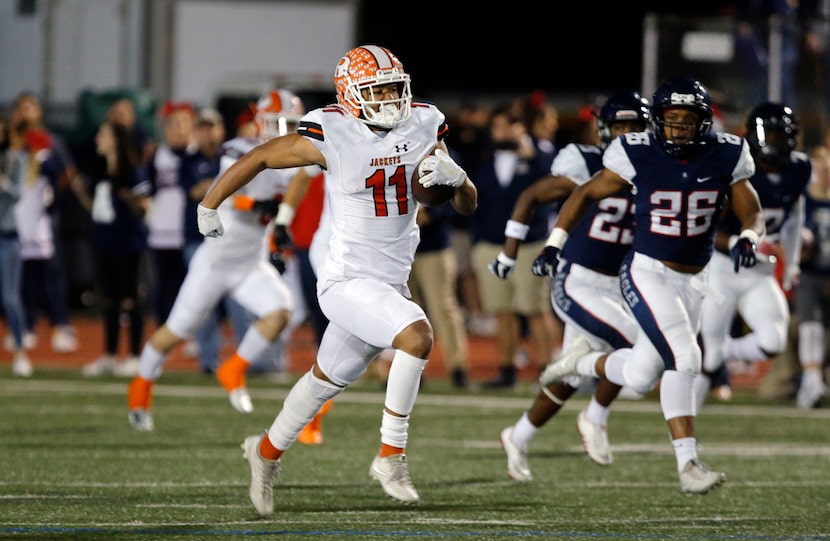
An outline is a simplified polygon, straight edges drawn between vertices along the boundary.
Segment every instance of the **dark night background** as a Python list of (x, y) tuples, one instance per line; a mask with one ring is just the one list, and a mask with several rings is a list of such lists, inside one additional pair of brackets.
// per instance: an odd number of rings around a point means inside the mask
[(649, 12), (691, 16), (729, 13), (729, 3), (706, 0), (685, 4), (664, 1), (620, 2), (610, 9), (591, 2), (564, 3), (517, 0), (501, 3), (497, 9), (485, 7), (485, 3), (466, 5), (445, 0), (441, 2), (427, 0), (416, 3), (365, 0), (361, 3), (357, 38), (362, 43), (374, 43), (386, 46), (401, 59), (413, 79), (413, 93), (428, 98), (435, 92), (450, 92), (465, 95), (510, 92), (523, 92), (539, 89), (552, 93), (574, 93), (612, 90), (616, 88), (640, 88), (641, 79), (643, 17)]

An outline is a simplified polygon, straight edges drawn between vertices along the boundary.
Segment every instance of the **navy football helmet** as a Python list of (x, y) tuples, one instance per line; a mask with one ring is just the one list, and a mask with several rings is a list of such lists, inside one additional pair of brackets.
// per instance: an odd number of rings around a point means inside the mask
[(597, 131), (600, 137), (600, 147), (605, 148), (612, 140), (611, 126), (616, 123), (623, 122), (629, 122), (641, 125), (640, 131), (645, 131), (649, 125), (650, 114), (648, 101), (635, 91), (615, 93), (609, 97), (596, 115)]
[(774, 165), (779, 165), (789, 159), (790, 153), (796, 148), (799, 125), (796, 115), (790, 107), (779, 103), (765, 102), (754, 107), (747, 117), (746, 126), (746, 138), (749, 144), (752, 155), (759, 160)]
[[(662, 83), (654, 93), (651, 108), (651, 119), (654, 135), (663, 147), (666, 153), (673, 157), (680, 158), (686, 158), (702, 150), (708, 141), (713, 119), (712, 99), (707, 89), (698, 81), (690, 77), (675, 76)], [(676, 143), (666, 138), (664, 129), (665, 123), (664, 114), (666, 109), (681, 108), (695, 112), (698, 117), (697, 125), (692, 139), (685, 143)]]

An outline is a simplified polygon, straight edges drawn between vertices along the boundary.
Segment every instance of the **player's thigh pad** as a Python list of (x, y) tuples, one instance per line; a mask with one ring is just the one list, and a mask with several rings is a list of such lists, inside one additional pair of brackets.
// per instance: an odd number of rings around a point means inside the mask
[(641, 334), (636, 341), (623, 367), (623, 374), (626, 385), (642, 395), (651, 391), (659, 380), (664, 370), (664, 364), (659, 354), (646, 335)]
[(180, 288), (170, 313), (165, 323), (173, 334), (182, 338), (190, 338), (208, 314), (212, 312), (219, 302), (222, 296), (230, 289), (227, 282), (228, 276), (223, 273), (217, 273), (209, 264), (200, 264), (200, 254), (198, 250), (192, 259), (185, 279)]
[(249, 271), (238, 285), (232, 291), (233, 297), (249, 311), (259, 318), (279, 310), (293, 310), (293, 298), (287, 283), (271, 264), (261, 259)]
[(786, 347), (790, 313), (786, 298), (773, 275), (761, 275), (754, 280), (754, 284), (740, 299), (738, 307), (741, 315), (748, 326), (757, 335), (760, 347), (769, 354), (776, 354), (782, 352)]
[(659, 353), (658, 357), (664, 360), (664, 367), (694, 374), (699, 373), (702, 361), (700, 348), (697, 342), (702, 306), (703, 294), (695, 283), (705, 284), (707, 276), (705, 271), (692, 275), (671, 270), (659, 261), (637, 252), (631, 263), (630, 274), (638, 299), (637, 306), (631, 308), (640, 326), (648, 337), (651, 344)]
[(368, 344), (384, 349), (391, 348), (394, 338), (403, 330), (414, 322), (427, 319), (425, 313), (421, 307), (403, 296), (404, 288), (397, 288), (374, 279), (362, 278), (333, 283), (320, 293), (319, 299), (320, 307), (329, 320)]
[(330, 381), (336, 385), (343, 387), (347, 386), (363, 375), (370, 363), (384, 348), (373, 346), (353, 335), (332, 321), (331, 320), (324, 332), (317, 354), (317, 365)]
[(619, 277), (615, 276), (607, 276), (578, 265), (570, 265), (567, 276), (557, 276), (551, 291), (551, 298), (555, 312), (565, 322), (574, 325), (585, 333), (609, 345), (619, 348), (631, 346), (636, 339), (639, 329), (636, 321), (626, 307), (620, 293)]

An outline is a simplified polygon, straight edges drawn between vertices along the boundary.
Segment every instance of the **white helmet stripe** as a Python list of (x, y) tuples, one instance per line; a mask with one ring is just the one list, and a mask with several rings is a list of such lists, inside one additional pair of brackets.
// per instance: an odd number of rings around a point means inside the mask
[(371, 53), (375, 58), (378, 64), (379, 69), (383, 70), (387, 69), (391, 69), (394, 65), (390, 57), (383, 48), (373, 45), (368, 45), (363, 47), (365, 49)]

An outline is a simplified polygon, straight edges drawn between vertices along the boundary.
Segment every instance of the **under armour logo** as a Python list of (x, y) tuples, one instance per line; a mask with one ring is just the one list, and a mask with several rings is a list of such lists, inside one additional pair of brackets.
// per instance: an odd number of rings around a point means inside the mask
[(395, 150), (397, 153), (408, 152), (408, 143), (405, 143), (401, 145), (396, 144), (395, 146)]

